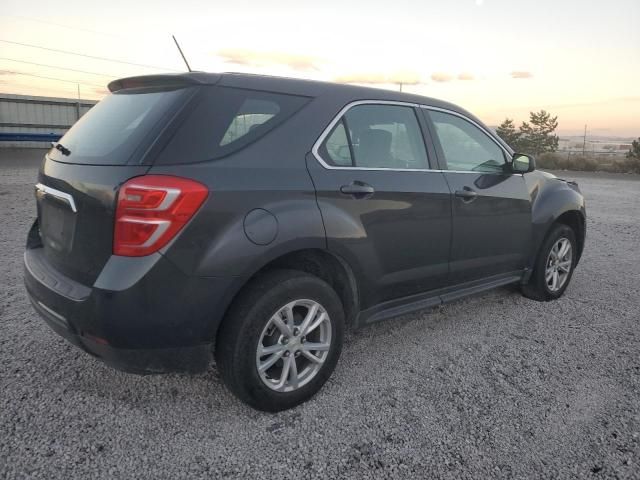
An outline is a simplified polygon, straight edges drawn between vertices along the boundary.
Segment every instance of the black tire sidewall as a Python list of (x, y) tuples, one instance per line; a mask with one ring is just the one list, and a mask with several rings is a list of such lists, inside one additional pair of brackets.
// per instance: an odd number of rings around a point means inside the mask
[[(221, 348), (220, 353), (232, 356), (226, 361), (219, 362), (227, 368), (232, 368), (234, 372), (222, 372), (227, 384), (239, 397), (255, 408), (268, 411), (278, 411), (293, 407), (307, 400), (317, 392), (331, 375), (336, 365), (341, 352), (344, 332), (344, 314), (342, 304), (337, 294), (327, 283), (316, 277), (298, 272), (288, 274), (284, 270), (262, 279), (258, 279), (241, 301), (243, 305), (231, 312), (225, 322), (234, 322), (235, 326), (222, 334), (219, 340), (228, 343)], [(262, 332), (269, 319), (280, 309), (289, 302), (300, 299), (306, 299), (318, 302), (329, 315), (332, 331), (332, 343), (326, 359), (321, 369), (306, 385), (292, 392), (276, 392), (263, 383), (256, 368), (256, 350)]]

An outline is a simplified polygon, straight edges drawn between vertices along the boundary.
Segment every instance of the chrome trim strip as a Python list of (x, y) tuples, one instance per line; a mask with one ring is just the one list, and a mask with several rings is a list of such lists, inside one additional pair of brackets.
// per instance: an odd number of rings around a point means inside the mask
[(341, 119), (346, 112), (354, 106), (371, 104), (378, 105), (396, 105), (414, 108), (421, 108), (439, 111), (452, 114), (470, 122), (483, 131), (495, 143), (506, 153), (507, 157), (513, 156), (501, 144), (497, 142), (487, 130), (476, 122), (460, 113), (451, 110), (408, 102), (379, 100), (360, 100), (351, 102), (343, 107), (324, 130), (314, 144), (311, 151), (316, 160), (326, 169), (334, 170), (375, 171), (414, 172), (460, 173), (489, 174), (500, 174), (500, 172), (485, 172), (433, 169), (417, 169), (381, 168), (359, 167), (334, 166), (327, 163), (323, 160), (319, 153), (319, 148), (334, 127)]
[(144, 243), (140, 245), (136, 245), (136, 247), (147, 247), (151, 245), (157, 241), (166, 231), (170, 225), (171, 222), (168, 220), (154, 219), (141, 219), (125, 216), (118, 220), (119, 222), (128, 223), (132, 223), (150, 225), (156, 225), (157, 227), (148, 239)]
[[(147, 211), (163, 211), (167, 209), (175, 200), (181, 193), (181, 189), (162, 187), (156, 187), (144, 185), (139, 185), (134, 183), (127, 185), (127, 188), (134, 188), (142, 190), (162, 190), (166, 192), (166, 196), (158, 207), (151, 209), (141, 209)], [(128, 207), (131, 208), (136, 208), (134, 207)]]
[(48, 313), (53, 316), (60, 321), (61, 321), (68, 325), (68, 323), (65, 317), (59, 314), (41, 302), (41, 301), (37, 300), (38, 305)]
[(406, 102), (378, 100), (360, 100), (349, 103), (340, 110), (321, 134), (312, 147), (312, 153), (315, 158), (324, 168), (334, 170), (353, 170), (376, 171), (435, 171), (430, 169), (414, 169), (380, 168), (358, 167), (350, 167), (334, 166), (330, 165), (323, 160), (319, 153), (320, 146), (336, 124), (340, 121), (343, 115), (354, 106), (371, 104), (376, 105), (394, 105), (415, 108), (421, 107), (419, 104)]
[(69, 194), (58, 190), (44, 185), (41, 183), (37, 183), (35, 186), (36, 191), (36, 195), (49, 195), (68, 204), (73, 212), (77, 214), (77, 210), (75, 202), (72, 196)]

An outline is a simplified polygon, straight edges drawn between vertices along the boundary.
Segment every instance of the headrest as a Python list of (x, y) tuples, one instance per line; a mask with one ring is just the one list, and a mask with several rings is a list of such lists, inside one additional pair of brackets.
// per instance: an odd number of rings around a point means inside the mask
[(364, 130), (360, 135), (360, 149), (375, 150), (386, 153), (390, 152), (392, 139), (392, 134), (386, 130), (374, 129)]

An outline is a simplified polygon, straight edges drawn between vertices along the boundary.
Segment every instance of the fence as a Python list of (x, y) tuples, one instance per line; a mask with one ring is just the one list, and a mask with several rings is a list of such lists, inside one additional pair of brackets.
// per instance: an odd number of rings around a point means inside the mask
[(83, 115), (94, 105), (96, 101), (61, 98), (0, 94), (0, 147), (19, 147), (36, 148), (49, 147), (51, 141), (55, 141), (63, 134)]

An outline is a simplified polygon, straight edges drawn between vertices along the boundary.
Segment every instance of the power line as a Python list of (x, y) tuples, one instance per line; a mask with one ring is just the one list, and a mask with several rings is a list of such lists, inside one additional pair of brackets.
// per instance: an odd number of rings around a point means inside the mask
[[(13, 81), (9, 84), (13, 87), (16, 86), (21, 89), (28, 90), (35, 90), (47, 92), (57, 92), (64, 93), (68, 96), (65, 98), (72, 98), (67, 95), (75, 92), (70, 85), (68, 91), (66, 85), (62, 85), (58, 87), (39, 87), (28, 84)], [(5, 91), (4, 92), (2, 86), (4, 85), (0, 82), (0, 90), (4, 93), (9, 93)]]
[(14, 59), (12, 58), (0, 57), (0, 60), (4, 60), (26, 64), (56, 69), (62, 70), (66, 70), (75, 72), (88, 74), (106, 77), (111, 78), (118, 78), (118, 77), (111, 75), (96, 72), (92, 72), (83, 70), (73, 69), (72, 68), (50, 65), (27, 61)]
[(80, 84), (90, 86), (94, 86), (104, 88), (107, 86), (104, 84), (98, 84), (83, 82), (64, 79), (53, 77), (43, 76), (31, 73), (20, 72), (8, 70), (0, 70), (1, 73), (4, 73), (18, 75), (28, 76), (46, 79), (51, 80), (60, 81), (75, 84)]
[(111, 33), (80, 27), (55, 22), (48, 20), (44, 20), (18, 15), (8, 15), (11, 17), (19, 19), (25, 21), (35, 22), (47, 25), (54, 26), (64, 27), (65, 28), (92, 33), (102, 35), (118, 38), (125, 38), (125, 37)]
[(16, 45), (27, 47), (34, 48), (66, 54), (78, 56), (105, 61), (124, 64), (141, 67), (162, 70), (168, 70), (178, 72), (180, 70), (170, 69), (165, 67), (129, 62), (121, 60), (91, 55), (75, 52), (65, 50), (57, 49), (30, 44), (0, 39), (0, 42)]

